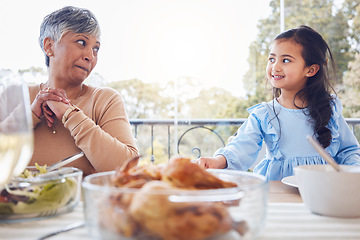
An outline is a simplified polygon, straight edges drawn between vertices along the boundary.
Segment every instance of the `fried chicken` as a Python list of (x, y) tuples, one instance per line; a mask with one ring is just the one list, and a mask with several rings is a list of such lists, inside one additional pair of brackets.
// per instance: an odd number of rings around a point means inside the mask
[[(238, 223), (233, 221), (228, 210), (229, 201), (195, 201), (191, 191), (237, 187), (236, 183), (221, 180), (203, 168), (186, 158), (176, 157), (170, 161), (167, 165), (160, 167), (152, 164), (139, 166), (132, 161), (127, 162), (122, 168), (117, 170), (112, 180), (114, 186), (129, 190), (112, 193), (102, 208), (101, 220), (102, 226), (112, 232), (117, 232), (123, 236), (138, 239), (191, 240), (200, 240), (209, 238), (218, 234), (228, 233), (232, 229), (246, 232), (246, 222)], [(179, 196), (189, 197), (185, 200), (175, 200)], [(239, 205), (240, 199), (235, 199), (231, 204)], [(132, 188), (140, 188), (134, 191)], [(179, 193), (184, 190), (184, 194)]]
[(163, 169), (162, 174), (162, 181), (170, 182), (173, 186), (181, 188), (198, 189), (212, 189), (225, 188), (236, 187), (237, 185), (236, 183), (223, 181), (201, 167), (197, 164), (193, 163), (188, 158), (176, 157), (169, 162), (167, 166)]
[(205, 239), (215, 234), (228, 232), (232, 227), (232, 222), (231, 217), (228, 212), (226, 206), (219, 202), (172, 202), (168, 194), (154, 194), (154, 192), (164, 190), (174, 191), (176, 189), (166, 182), (160, 181), (152, 181), (145, 184), (140, 191), (135, 194), (130, 205), (130, 213), (139, 225), (143, 232), (147, 233), (151, 236), (156, 236), (168, 240), (198, 240)]

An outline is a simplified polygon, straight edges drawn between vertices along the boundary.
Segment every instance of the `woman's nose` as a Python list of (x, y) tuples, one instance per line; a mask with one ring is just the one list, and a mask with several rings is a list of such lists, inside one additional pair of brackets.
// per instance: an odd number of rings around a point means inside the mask
[(93, 52), (93, 49), (90, 49), (89, 51), (88, 49), (84, 55), (83, 59), (88, 62), (93, 62), (95, 58), (95, 56)]

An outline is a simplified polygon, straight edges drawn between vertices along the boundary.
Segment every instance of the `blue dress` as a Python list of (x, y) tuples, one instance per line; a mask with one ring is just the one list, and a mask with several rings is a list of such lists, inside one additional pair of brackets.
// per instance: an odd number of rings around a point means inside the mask
[[(247, 109), (250, 114), (248, 118), (238, 130), (234, 139), (223, 148), (216, 151), (214, 155), (223, 155), (227, 161), (227, 169), (233, 169), (246, 171), (252, 166), (256, 159), (263, 143), (266, 143), (266, 153), (262, 161), (252, 170), (256, 173), (266, 176), (268, 180), (280, 180), (285, 177), (290, 176), (294, 174), (293, 169), (295, 166), (308, 164), (326, 164), (325, 160), (319, 155), (306, 138), (307, 135), (313, 136), (313, 131), (309, 121), (309, 116), (306, 115), (306, 110), (294, 109), (288, 109), (282, 106), (275, 100), (265, 103), (261, 103)], [(350, 129), (342, 115), (342, 106), (340, 101), (337, 97), (332, 103), (332, 115), (327, 127), (331, 130), (332, 138), (330, 145), (326, 148), (327, 152), (340, 164), (351, 165), (360, 165), (360, 149), (358, 141)], [(278, 116), (278, 120), (275, 116), (273, 105)]]

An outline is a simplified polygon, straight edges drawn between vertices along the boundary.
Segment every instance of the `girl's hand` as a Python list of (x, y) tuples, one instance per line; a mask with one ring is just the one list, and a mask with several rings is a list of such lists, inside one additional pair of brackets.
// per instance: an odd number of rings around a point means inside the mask
[(226, 167), (227, 165), (227, 163), (225, 157), (221, 155), (219, 155), (215, 157), (202, 157), (198, 159), (197, 158), (197, 163), (201, 166), (205, 168), (213, 168), (222, 169)]
[(45, 88), (45, 89), (38, 91), (40, 92), (36, 95), (35, 99), (31, 105), (31, 109), (34, 114), (40, 119), (43, 115), (47, 114), (48, 117), (53, 115), (46, 111), (47, 110), (46, 106), (47, 105), (43, 106), (44, 102), (51, 100), (52, 101), (62, 102), (66, 104), (69, 104), (69, 100), (67, 98), (65, 91), (61, 89), (49, 88)]

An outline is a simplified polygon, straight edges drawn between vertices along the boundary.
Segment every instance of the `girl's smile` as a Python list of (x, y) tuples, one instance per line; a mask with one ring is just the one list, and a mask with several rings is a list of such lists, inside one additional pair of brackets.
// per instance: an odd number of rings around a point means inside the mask
[(279, 80), (284, 78), (284, 76), (276, 75), (272, 75), (272, 78), (274, 78), (274, 80)]

